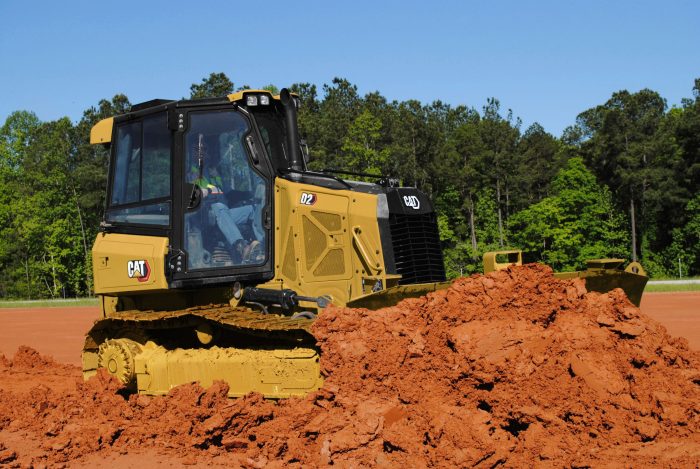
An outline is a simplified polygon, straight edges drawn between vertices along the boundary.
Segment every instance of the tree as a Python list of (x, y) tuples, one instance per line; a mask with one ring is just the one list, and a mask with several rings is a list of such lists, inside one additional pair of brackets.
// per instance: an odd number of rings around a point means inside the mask
[(268, 91), (274, 96), (277, 95), (279, 95), (280, 91), (278, 87), (273, 84), (270, 84), (263, 86), (261, 89)]
[(64, 295), (74, 296), (87, 293), (85, 282), (87, 269), (81, 242), (81, 227), (77, 222), (78, 212), (70, 185), (73, 177), (69, 167), (69, 156), (71, 152), (71, 135), (73, 127), (68, 117), (43, 124), (37, 131), (37, 136), (28, 150), (24, 165), (24, 189), (19, 202), (21, 217), (17, 225), (22, 244), (28, 249), (31, 267), (37, 283), (35, 287), (43, 291), (42, 296), (58, 297)]
[(668, 204), (664, 199), (669, 192), (674, 199), (679, 195), (672, 185), (663, 190), (662, 186), (670, 180), (678, 161), (678, 154), (668, 128), (662, 125), (666, 107), (665, 100), (655, 92), (645, 89), (635, 93), (624, 91), (616, 92), (605, 104), (585, 111), (577, 117), (577, 124), (581, 130), (584, 140), (581, 147), (586, 160), (601, 180), (613, 190), (619, 203), (626, 205), (630, 219), (632, 260), (637, 260), (640, 246), (649, 246), (646, 235), (653, 235), (653, 214), (662, 211), (661, 207)]
[(364, 172), (377, 174), (381, 174), (383, 169), (386, 165), (387, 150), (378, 150), (378, 143), (381, 137), (382, 125), (381, 121), (367, 110), (364, 110), (355, 120), (349, 128), (343, 143), (342, 150), (346, 169), (357, 172)]
[(404, 184), (418, 186), (420, 182), (427, 180), (427, 168), (419, 166), (419, 154), (424, 154), (426, 146), (430, 144), (427, 137), (427, 121), (424, 108), (419, 101), (411, 100), (392, 104), (392, 118), (387, 127), (392, 138), (391, 143), (388, 148), (388, 171), (393, 175), (401, 180)]
[(671, 114), (677, 116), (675, 127), (675, 137), (679, 146), (682, 150), (683, 160), (683, 166), (682, 171), (683, 183), (691, 194), (697, 194), (700, 190), (700, 78), (696, 78), (694, 84), (693, 91), (694, 99), (684, 99), (682, 102), (682, 109), (672, 110)]
[(451, 216), (453, 223), (466, 220), (468, 226), (462, 228), (459, 224), (458, 232), (464, 237), (468, 234), (470, 245), (470, 251), (476, 261), (479, 252), (475, 220), (477, 192), (487, 184), (486, 169), (483, 158), (485, 147), (479, 131), (480, 118), (475, 111), (470, 120), (457, 128), (450, 134), (447, 144), (447, 150), (439, 156), (442, 162), (441, 169), (450, 188), (454, 188), (459, 195), (459, 200), (452, 201), (443, 207), (451, 212), (456, 209), (460, 212)]
[(515, 157), (516, 158), (512, 184), (511, 207), (516, 211), (521, 210), (534, 203), (538, 202), (550, 194), (550, 184), (567, 159), (566, 153), (562, 149), (562, 144), (550, 134), (546, 132), (540, 124), (534, 123), (527, 129), (518, 142)]
[(686, 204), (685, 211), (686, 223), (681, 227), (674, 228), (671, 232), (672, 240), (656, 259), (656, 263), (652, 263), (652, 273), (656, 273), (655, 268), (665, 275), (674, 276), (680, 275), (687, 276), (700, 272), (700, 194), (697, 195)]
[[(449, 277), (453, 277), (482, 271), (482, 257), (485, 252), (500, 249), (497, 212), (495, 208), (496, 201), (491, 188), (487, 186), (475, 192), (473, 199), (474, 208), (470, 215), (473, 219), (473, 224), (475, 231), (472, 239), (479, 239), (478, 243), (473, 244), (462, 237), (451, 239), (452, 243), (448, 244), (444, 250), (446, 270)], [(449, 232), (443, 227), (440, 234)]]
[(18, 113), (3, 126), (2, 151), (2, 161), (12, 163), (2, 165), (3, 185), (7, 184), (6, 199), (1, 202), (10, 210), (2, 214), (2, 247), (0, 251), (0, 264), (2, 268), (2, 292), (9, 296), (30, 298), (38, 296), (55, 297), (64, 294), (73, 295), (86, 293), (85, 280), (85, 263), (80, 241), (81, 235), (76, 206), (68, 184), (75, 178), (68, 165), (68, 158), (72, 151), (71, 142), (72, 124), (67, 118), (45, 123), (38, 122), (32, 114)]
[(330, 167), (335, 168), (345, 168), (345, 163), (342, 157), (342, 147), (349, 128), (361, 111), (361, 100), (357, 92), (357, 87), (345, 79), (334, 78), (331, 85), (323, 85), (324, 97), (320, 104), (318, 122), (319, 139), (314, 164), (317, 170)]
[(613, 257), (626, 257), (626, 244), (628, 240), (624, 224), (624, 219), (614, 207), (611, 194), (606, 187), (598, 185), (595, 177), (586, 167), (581, 158), (572, 158), (567, 162), (565, 167), (560, 170), (552, 183), (552, 195), (513, 215), (510, 220), (511, 239), (515, 245), (523, 249), (526, 259), (542, 261), (550, 265), (556, 270), (572, 270), (583, 267), (585, 260), (592, 258)]
[[(309, 149), (309, 157), (311, 162), (318, 158), (318, 153), (323, 153), (320, 147), (319, 110), (319, 103), (317, 97), (317, 90), (315, 85), (307, 83), (295, 83), (290, 86), (290, 91), (298, 95), (300, 104), (297, 116), (300, 136), (306, 143)], [(316, 169), (323, 169), (322, 167)]]
[(19, 195), (23, 193), (24, 162), (27, 156), (27, 150), (32, 144), (37, 135), (37, 130), (42, 125), (34, 113), (23, 111), (16, 111), (9, 116), (0, 130), (0, 197), (0, 296), (32, 297), (32, 293), (29, 278), (28, 252), (20, 242), (20, 234), (15, 226), (22, 217), (17, 209)]
[(516, 148), (519, 137), (520, 119), (513, 120), (512, 111), (508, 111), (506, 119), (500, 115), (500, 104), (498, 100), (490, 97), (483, 109), (483, 116), (480, 127), (481, 138), (484, 143), (485, 149), (484, 158), (488, 161), (489, 173), (495, 191), (496, 203), (496, 210), (498, 218), (499, 246), (504, 247), (506, 240), (504, 225), (509, 215), (512, 176), (514, 172), (516, 157)]
[(190, 87), (190, 99), (196, 99), (225, 96), (232, 93), (234, 89), (234, 83), (222, 72), (218, 73), (211, 73), (208, 78), (203, 78), (200, 84), (192, 84)]
[(683, 239), (684, 251), (687, 252), (688, 264), (688, 272), (685, 274), (696, 272), (700, 272), (700, 194), (696, 194), (695, 197), (688, 202), (686, 209), (688, 220), (682, 231)]

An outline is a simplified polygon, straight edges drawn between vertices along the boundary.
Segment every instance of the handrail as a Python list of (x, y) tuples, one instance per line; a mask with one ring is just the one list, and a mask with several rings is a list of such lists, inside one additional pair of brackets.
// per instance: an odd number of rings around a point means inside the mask
[(377, 273), (381, 272), (381, 265), (369, 252), (365, 247), (360, 238), (361, 232), (362, 232), (360, 226), (354, 226), (352, 229), (352, 235), (359, 252), (364, 261), (370, 269), (374, 270)]

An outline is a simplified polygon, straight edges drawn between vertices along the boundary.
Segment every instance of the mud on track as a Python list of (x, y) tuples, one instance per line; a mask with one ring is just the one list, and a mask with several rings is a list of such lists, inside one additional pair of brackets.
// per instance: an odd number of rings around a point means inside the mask
[[(0, 359), (0, 443), (0, 465), (56, 464), (85, 465), (108, 461), (123, 465), (136, 455), (145, 458), (142, 463), (186, 464), (259, 467), (371, 466), (446, 467), (632, 465), (694, 466), (700, 463), (700, 354), (690, 349), (686, 340), (670, 337), (664, 328), (630, 304), (618, 290), (605, 295), (587, 293), (580, 280), (556, 280), (544, 266), (529, 266), (459, 280), (449, 289), (376, 312), (329, 307), (314, 325), (326, 378), (324, 389), (305, 398), (270, 402), (254, 394), (238, 400), (228, 400), (223, 382), (205, 390), (195, 384), (178, 387), (165, 397), (123, 396), (118, 385), (102, 374), (88, 383), (80, 383), (78, 368), (58, 364), (23, 347), (11, 358)], [(8, 385), (32, 374), (48, 383), (31, 388)]]

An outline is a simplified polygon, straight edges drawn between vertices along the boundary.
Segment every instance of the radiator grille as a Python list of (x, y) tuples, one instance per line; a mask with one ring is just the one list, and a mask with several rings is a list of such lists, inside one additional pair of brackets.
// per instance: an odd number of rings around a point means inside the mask
[(392, 242), (397, 273), (402, 275), (399, 285), (408, 284), (438, 282), (445, 281), (445, 272), (435, 212), (425, 214), (409, 215), (394, 213), (390, 214), (389, 221)]

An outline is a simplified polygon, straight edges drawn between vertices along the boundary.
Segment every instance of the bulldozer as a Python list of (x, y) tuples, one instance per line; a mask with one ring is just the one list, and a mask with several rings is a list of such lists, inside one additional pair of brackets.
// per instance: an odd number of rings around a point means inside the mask
[[(333, 170), (313, 171), (308, 168), (308, 153), (297, 128), (298, 97), (285, 88), (277, 96), (265, 90), (244, 90), (223, 97), (194, 100), (154, 100), (133, 106), (128, 113), (99, 121), (91, 130), (90, 143), (108, 146), (110, 153), (105, 214), (92, 250), (94, 285), (102, 315), (87, 334), (82, 354), (83, 375), (86, 380), (103, 368), (133, 391), (150, 395), (167, 394), (174, 386), (195, 381), (206, 387), (218, 379), (227, 382), (231, 398), (257, 391), (267, 398), (301, 397), (322, 387), (318, 350), (310, 329), (316, 317), (328, 304), (375, 309), (450, 286), (446, 279), (435, 210), (427, 195), (414, 187), (402, 187), (392, 178)], [(517, 259), (499, 263), (494, 253), (491, 270), (517, 263)], [(601, 274), (604, 281), (612, 275), (606, 263)]]
[(322, 386), (318, 352), (309, 329), (319, 311), (331, 303), (340, 306), (385, 305), (447, 286), (435, 212), (427, 195), (412, 187), (401, 187), (388, 177), (371, 182), (346, 180), (344, 173), (308, 170), (306, 152), (297, 128), (298, 97), (284, 89), (277, 96), (263, 90), (245, 90), (221, 98), (176, 101), (155, 100), (133, 106), (126, 114), (102, 120), (91, 129), (91, 143), (110, 146), (110, 158), (105, 215), (92, 250), (95, 292), (99, 298), (102, 316), (88, 333), (81, 357), (86, 380), (102, 367), (139, 393), (166, 394), (173, 386), (194, 381), (207, 385), (218, 379), (228, 382), (230, 396), (241, 396), (255, 390), (270, 398), (301, 396)]

